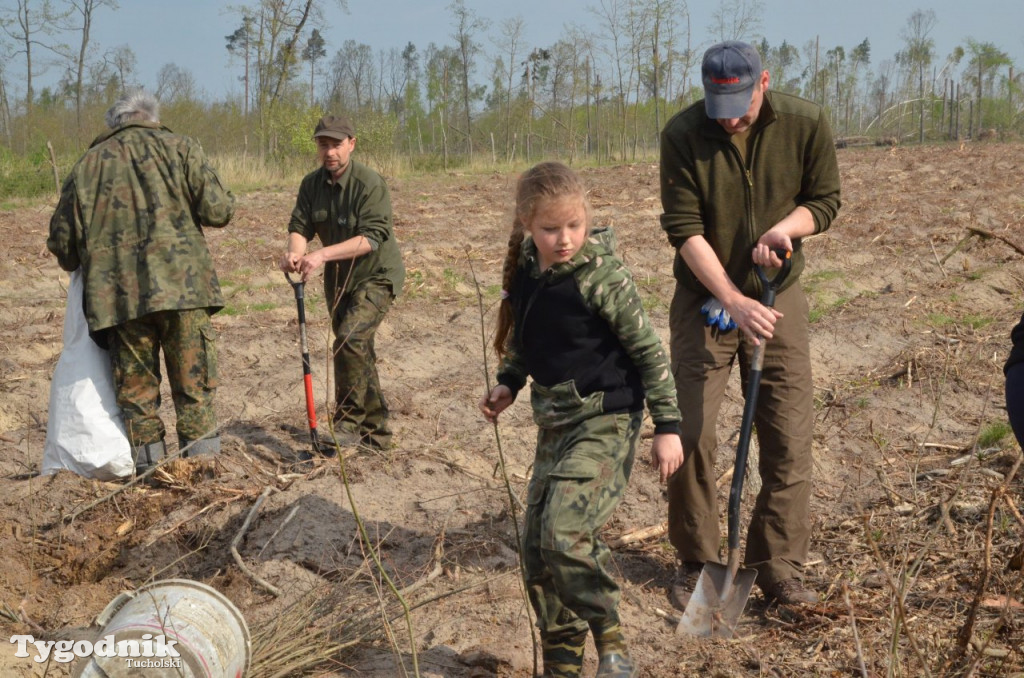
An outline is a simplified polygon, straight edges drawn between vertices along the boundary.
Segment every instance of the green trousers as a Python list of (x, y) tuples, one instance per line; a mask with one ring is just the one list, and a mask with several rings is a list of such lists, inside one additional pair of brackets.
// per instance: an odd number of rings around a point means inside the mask
[[(745, 547), (745, 564), (758, 570), (758, 585), (798, 576), (807, 557), (811, 531), (810, 501), (812, 486), (813, 389), (808, 332), (808, 301), (797, 283), (779, 294), (774, 307), (785, 315), (776, 324), (772, 339), (767, 342), (754, 422), (759, 449), (759, 469), (748, 468), (748, 473), (760, 473), (763, 484), (754, 504)], [(717, 421), (732, 366), (738, 356), (744, 392), (754, 346), (736, 330), (724, 333), (706, 327), (699, 309), (707, 298), (677, 286), (670, 310), (671, 357), (682, 419), (682, 441), (686, 456), (683, 467), (668, 480), (669, 538), (683, 562), (720, 562), (722, 548), (716, 478)]]
[(576, 424), (551, 429), (539, 428), (535, 464), (528, 492), (528, 505), (522, 538), (528, 592), (541, 632), (553, 636), (585, 632), (592, 626), (609, 626), (618, 623), (619, 588), (608, 569), (610, 551), (598, 535), (622, 498), (631, 472), (641, 419), (641, 413), (596, 415)]
[(176, 416), (176, 428), (179, 438), (193, 441), (216, 435), (216, 418), (214, 403), (217, 381), (216, 335), (207, 308), (156, 312), (111, 328), (108, 337), (117, 402), (122, 411), (131, 445), (138, 447), (164, 440), (165, 427), (159, 416), (161, 375), (160, 352), (162, 348)]
[(336, 428), (341, 433), (357, 435), (381, 447), (385, 447), (390, 443), (391, 432), (388, 426), (389, 410), (381, 388), (376, 364), (375, 335), (394, 298), (390, 282), (371, 280), (358, 286), (350, 293), (342, 295), (332, 309), (334, 385), (336, 406), (333, 420)]

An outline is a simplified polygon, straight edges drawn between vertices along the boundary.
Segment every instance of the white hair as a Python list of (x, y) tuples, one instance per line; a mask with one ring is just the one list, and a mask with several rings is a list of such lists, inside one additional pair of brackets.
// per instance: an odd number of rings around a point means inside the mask
[(106, 124), (110, 129), (114, 129), (133, 120), (140, 120), (157, 123), (159, 122), (159, 103), (154, 96), (141, 90), (137, 90), (122, 95), (107, 111), (105, 117)]

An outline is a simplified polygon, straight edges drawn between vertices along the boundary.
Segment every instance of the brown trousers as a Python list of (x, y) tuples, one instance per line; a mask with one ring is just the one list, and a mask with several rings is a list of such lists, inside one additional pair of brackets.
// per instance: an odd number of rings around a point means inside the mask
[[(809, 349), (807, 300), (798, 283), (778, 295), (774, 306), (785, 315), (776, 324), (773, 338), (767, 342), (754, 422), (759, 449), (759, 469), (763, 484), (755, 502), (747, 536), (744, 559), (747, 566), (757, 568), (759, 585), (800, 575), (808, 551), (811, 529), (809, 509), (812, 476), (813, 390)], [(682, 440), (686, 457), (684, 465), (668, 482), (670, 540), (683, 562), (720, 562), (723, 542), (720, 530), (715, 464), (717, 443), (716, 424), (730, 372), (738, 354), (744, 394), (754, 346), (736, 330), (725, 333), (706, 327), (699, 309), (707, 298), (677, 285), (670, 312), (671, 359), (682, 418)]]

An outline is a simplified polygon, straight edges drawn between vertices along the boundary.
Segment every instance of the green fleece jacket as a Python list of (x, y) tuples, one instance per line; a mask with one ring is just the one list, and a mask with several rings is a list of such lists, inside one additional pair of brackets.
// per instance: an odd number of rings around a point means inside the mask
[[(703, 99), (670, 118), (661, 136), (661, 192), (663, 211), (660, 222), (677, 254), (674, 266), (675, 277), (684, 287), (699, 292), (707, 292), (677, 252), (685, 240), (694, 235), (703, 235), (715, 252), (733, 283), (748, 296), (759, 297), (762, 289), (752, 267), (752, 249), (760, 236), (800, 205), (808, 209), (814, 216), (815, 233), (828, 229), (840, 206), (840, 179), (832, 135), (827, 117), (818, 105), (788, 94), (767, 91), (760, 114), (752, 128), (746, 167), (737, 148), (719, 124), (707, 117)], [(804, 266), (804, 259), (795, 242), (792, 271), (782, 289), (794, 283)]]

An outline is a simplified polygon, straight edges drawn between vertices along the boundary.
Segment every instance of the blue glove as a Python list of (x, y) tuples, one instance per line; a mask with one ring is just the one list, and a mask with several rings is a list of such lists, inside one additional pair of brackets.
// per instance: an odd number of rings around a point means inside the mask
[(705, 302), (701, 308), (701, 312), (704, 316), (706, 325), (712, 327), (716, 327), (723, 332), (727, 332), (737, 327), (729, 314), (718, 299), (712, 296)]

